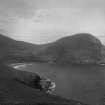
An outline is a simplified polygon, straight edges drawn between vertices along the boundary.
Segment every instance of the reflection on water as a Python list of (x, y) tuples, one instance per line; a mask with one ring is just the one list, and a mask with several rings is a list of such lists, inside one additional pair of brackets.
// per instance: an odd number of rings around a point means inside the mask
[(51, 65), (42, 63), (33, 63), (35, 64), (25, 66), (25, 67), (21, 69), (24, 70), (34, 72), (40, 74), (42, 76), (50, 78), (55, 81), (57, 86), (56, 89), (55, 94), (60, 95), (67, 98), (72, 99), (78, 100), (83, 102), (88, 103), (92, 105), (100, 105), (97, 103), (101, 103), (99, 104), (102, 105), (101, 101), (104, 99), (105, 91), (105, 66), (91, 65), (74, 65), (66, 66), (58, 65), (60, 66), (55, 65)]

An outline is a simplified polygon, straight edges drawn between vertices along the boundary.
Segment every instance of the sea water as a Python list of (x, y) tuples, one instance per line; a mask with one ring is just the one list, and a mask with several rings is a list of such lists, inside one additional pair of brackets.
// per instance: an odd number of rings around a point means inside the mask
[(23, 70), (39, 74), (41, 76), (47, 78), (49, 78), (56, 83), (56, 89), (54, 93), (52, 93), (61, 96), (65, 98), (77, 100), (88, 104), (95, 105), (103, 104), (105, 100), (105, 66), (93, 65), (58, 65), (54, 64), (40, 63), (34, 63), (30, 65), (27, 65), (27, 64), (23, 67), (18, 68), (19, 70)]

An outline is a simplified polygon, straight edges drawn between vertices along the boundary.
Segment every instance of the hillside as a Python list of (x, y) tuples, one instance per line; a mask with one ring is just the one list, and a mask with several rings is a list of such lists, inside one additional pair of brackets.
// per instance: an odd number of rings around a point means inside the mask
[(38, 49), (39, 48), (38, 45), (33, 44), (20, 41), (17, 41), (5, 36), (0, 34), (0, 60), (5, 62), (6, 60), (6, 62), (11, 61), (15, 61), (13, 62), (17, 61), (15, 62), (29, 61), (33, 61), (34, 57), (33, 59), (33, 55)]
[(78, 34), (62, 38), (58, 40), (53, 43), (52, 43), (43, 50), (41, 50), (41, 51), (37, 53), (37, 57), (43, 61), (54, 63), (72, 63), (89, 64), (93, 63), (95, 64), (99, 64), (101, 62), (105, 62), (103, 59), (105, 57), (104, 55), (103, 46), (99, 40), (95, 37), (90, 34), (84, 33), (80, 33), (82, 34)]
[[(0, 63), (0, 105), (5, 105), (3, 104), (8, 105), (6, 104), (17, 105), (24, 104), (24, 105), (28, 104), (37, 105), (85, 105), (87, 104), (82, 104), (81, 102), (70, 100), (64, 99), (58, 96), (50, 95), (40, 91), (36, 89), (26, 85), (24, 83), (17, 81), (14, 79), (15, 75), (13, 74), (17, 71), (16, 70), (5, 65)], [(21, 76), (23, 75), (19, 75), (19, 77)], [(28, 76), (27, 74), (26, 77)], [(25, 74), (24, 72), (23, 74)]]
[(41, 62), (58, 63), (70, 63), (87, 64), (96, 64), (105, 63), (105, 48), (97, 38), (90, 34), (84, 33), (79, 33), (81, 34), (77, 34), (70, 36), (65, 37), (58, 40), (54, 42), (46, 44), (38, 45), (25, 42), (21, 41), (17, 41), (3, 35), (0, 35), (0, 61), (5, 62)]

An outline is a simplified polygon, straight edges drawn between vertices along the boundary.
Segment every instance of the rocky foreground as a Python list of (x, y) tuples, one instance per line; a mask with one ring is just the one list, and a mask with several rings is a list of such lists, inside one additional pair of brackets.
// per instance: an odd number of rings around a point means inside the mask
[[(83, 104), (80, 102), (72, 100), (68, 100), (60, 97), (61, 96), (56, 96), (48, 94), (47, 94), (44, 92), (39, 91), (39, 90), (29, 86), (28, 85), (23, 83), (24, 82), (16, 81), (18, 80), (14, 79), (15, 75), (14, 75), (16, 70), (3, 64), (0, 64), (0, 105), (8, 104), (13, 105), (18, 105), (22, 104), (24, 105), (28, 104), (37, 105), (85, 105), (87, 104)], [(19, 75), (20, 78), (23, 75)], [(28, 75), (25, 76), (28, 78), (30, 77), (27, 77)]]

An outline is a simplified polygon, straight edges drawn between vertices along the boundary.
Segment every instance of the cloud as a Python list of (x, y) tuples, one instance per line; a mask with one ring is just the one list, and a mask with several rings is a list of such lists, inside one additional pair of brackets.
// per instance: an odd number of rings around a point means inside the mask
[[(104, 42), (103, 39), (105, 32), (105, 6), (105, 1), (103, 0), (0, 0), (0, 15), (1, 13), (0, 20), (0, 24), (1, 32), (6, 32), (8, 36), (12, 37), (16, 39), (27, 41), (35, 43), (45, 43), (49, 41), (53, 41), (63, 36), (74, 34), (74, 33), (85, 32), (91, 33), (95, 35), (99, 38)], [(100, 36), (104, 35), (103, 36), (103, 37)]]
[(86, 12), (85, 8), (84, 10), (80, 8), (72, 8), (74, 9), (68, 8), (53, 8), (51, 9), (39, 9), (37, 10), (32, 18), (24, 19), (26, 18), (18, 18), (16, 23), (14, 24), (11, 32), (12, 36), (12, 37), (17, 38), (17, 39), (31, 42), (35, 43), (44, 43), (49, 41), (53, 41), (59, 38), (67, 35), (71, 35), (75, 33), (83, 32), (87, 32), (95, 35), (99, 38), (101, 39), (100, 35), (104, 35), (105, 31), (105, 21), (103, 12), (99, 12), (101, 11), (98, 9), (94, 9), (90, 11)]
[(100, 8), (105, 10), (104, 8), (105, 6), (105, 1), (103, 0), (0, 0), (0, 13), (4, 15), (5, 14), (9, 14), (13, 13), (13, 14), (25, 17), (26, 16), (33, 16), (33, 15), (35, 11), (35, 10), (40, 9), (44, 9), (59, 8), (81, 8), (86, 10), (87, 7), (87, 11), (88, 11), (94, 8)]
[(34, 7), (35, 8), (31, 7), (30, 6), (25, 0), (0, 0), (0, 14), (2, 14), (4, 16), (11, 16), (11, 14), (14, 15), (18, 16), (22, 17), (20, 16), (24, 17), (31, 16), (33, 12), (33, 10), (36, 8)]

